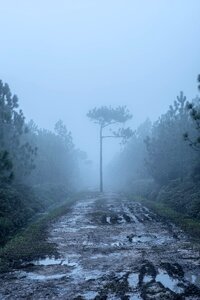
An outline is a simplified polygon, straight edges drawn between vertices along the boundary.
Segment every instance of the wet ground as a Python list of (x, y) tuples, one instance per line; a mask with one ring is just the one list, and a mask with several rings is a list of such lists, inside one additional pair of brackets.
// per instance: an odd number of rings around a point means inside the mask
[(64, 216), (51, 226), (49, 233), (49, 242), (57, 243), (59, 258), (48, 258), (32, 262), (18, 270), (0, 276), (0, 299), (54, 299), (101, 300), (128, 299), (132, 300), (147, 299), (159, 300), (172, 299), (200, 299), (200, 256), (188, 239), (181, 231), (172, 224), (162, 222), (156, 215), (137, 202), (130, 202), (121, 195), (113, 194), (105, 194), (96, 198), (89, 197), (76, 203), (71, 213)]

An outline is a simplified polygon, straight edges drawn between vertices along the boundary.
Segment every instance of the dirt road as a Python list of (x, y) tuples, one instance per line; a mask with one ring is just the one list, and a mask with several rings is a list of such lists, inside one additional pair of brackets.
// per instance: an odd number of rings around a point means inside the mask
[(192, 245), (184, 234), (173, 225), (164, 223), (154, 214), (138, 203), (129, 201), (119, 194), (105, 194), (96, 198), (89, 197), (78, 202), (74, 207), (72, 213), (64, 216), (51, 226), (49, 230), (49, 242), (56, 242), (60, 255), (59, 259), (47, 258), (33, 263), (33, 265), (20, 270), (5, 274), (0, 279), (0, 299), (85, 299), (108, 299), (128, 299), (132, 300), (147, 299), (200, 299), (200, 254), (194, 250)]

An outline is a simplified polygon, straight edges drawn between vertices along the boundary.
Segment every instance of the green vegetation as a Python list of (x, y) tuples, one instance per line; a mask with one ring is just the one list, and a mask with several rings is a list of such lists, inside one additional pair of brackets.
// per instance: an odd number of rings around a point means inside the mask
[(59, 256), (55, 244), (48, 242), (48, 230), (53, 223), (62, 216), (70, 212), (72, 208), (76, 201), (84, 199), (88, 197), (95, 197), (100, 193), (94, 192), (77, 192), (79, 193), (72, 194), (68, 197), (64, 199), (56, 206), (55, 202), (53, 207), (46, 212), (42, 214), (37, 216), (36, 220), (32, 221), (28, 226), (20, 231), (8, 241), (5, 245), (0, 248), (0, 272), (6, 272), (14, 267), (16, 268), (21, 266), (24, 262), (28, 262), (49, 256)]
[(80, 178), (79, 167), (80, 161), (83, 165), (87, 158), (83, 152), (75, 148), (73, 141), (71, 132), (66, 127), (64, 123), (60, 120), (55, 125), (54, 131), (50, 131), (38, 128), (31, 120), (28, 124), (22, 111), (19, 107), (19, 102), (17, 96), (12, 94), (8, 85), (0, 80), (0, 246), (4, 245), (17, 233), (37, 218), (39, 214), (43, 213), (51, 208), (59, 205), (71, 195), (76, 189), (76, 184)]
[[(133, 197), (142, 201), (146, 205), (151, 208), (159, 215), (171, 220), (180, 226), (194, 237), (198, 239), (200, 235), (200, 153), (200, 98), (197, 97), (188, 102), (183, 92), (181, 92), (166, 112), (160, 116), (158, 120), (152, 123), (147, 119), (143, 124), (139, 126), (134, 135), (118, 156), (112, 163), (110, 168), (109, 177), (112, 178), (111, 183), (114, 187), (131, 195), (138, 195)], [(200, 74), (198, 77), (198, 84), (200, 81)]]
[(5, 185), (0, 188), (0, 245), (3, 245), (10, 240), (10, 238), (20, 230), (25, 227), (31, 222), (35, 219), (37, 219), (39, 215), (50, 209), (59, 205), (68, 198), (71, 193), (65, 186), (61, 185), (53, 185), (47, 184), (45, 185), (39, 185), (32, 187), (24, 185)]
[(60, 217), (70, 212), (72, 206), (78, 199), (80, 200), (82, 196), (86, 195), (82, 193), (78, 193), (71, 196), (67, 199), (59, 206), (48, 211), (49, 212), (41, 216), (35, 221), (29, 225), (26, 229), (22, 230), (9, 241), (4, 247), (0, 248), (0, 271), (7, 271), (14, 266), (16, 268), (21, 265), (22, 262), (35, 260), (47, 256), (58, 255), (56, 247), (54, 244), (47, 241), (48, 233), (49, 226), (54, 222)]

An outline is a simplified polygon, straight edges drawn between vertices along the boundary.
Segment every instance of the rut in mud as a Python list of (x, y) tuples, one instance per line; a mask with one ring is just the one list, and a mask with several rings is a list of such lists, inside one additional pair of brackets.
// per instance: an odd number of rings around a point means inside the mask
[(78, 202), (71, 213), (61, 218), (50, 227), (49, 234), (49, 242), (56, 243), (60, 258), (48, 258), (35, 262), (30, 266), (1, 276), (0, 283), (0, 299), (88, 299), (109, 299), (128, 299), (132, 300), (147, 299), (200, 299), (200, 257), (198, 252), (192, 249), (192, 245), (181, 231), (172, 224), (163, 223), (156, 215), (137, 202), (131, 202), (117, 194), (105, 194), (96, 198), (89, 197)]

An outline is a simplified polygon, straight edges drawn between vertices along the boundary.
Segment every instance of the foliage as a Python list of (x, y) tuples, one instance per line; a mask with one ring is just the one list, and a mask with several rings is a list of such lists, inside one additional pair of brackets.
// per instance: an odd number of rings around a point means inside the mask
[(4, 84), (0, 80), (0, 177), (4, 182), (6, 179), (9, 181), (13, 179), (15, 174), (15, 180), (18, 180), (30, 173), (34, 166), (34, 158), (36, 154), (36, 148), (32, 146), (25, 139), (27, 132), (27, 128), (25, 124), (25, 118), (22, 111), (18, 109), (18, 99), (16, 95), (12, 95), (8, 84)]
[(197, 132), (196, 131), (197, 135), (193, 138), (191, 137), (188, 132), (184, 133), (184, 139), (189, 142), (189, 145), (195, 150), (199, 151), (200, 149), (200, 99), (194, 99), (196, 100), (195, 102), (197, 103), (191, 102), (192, 103), (187, 103), (187, 108), (193, 121)]
[(48, 185), (37, 185), (32, 187), (25, 185), (5, 185), (0, 188), (0, 246), (6, 242), (18, 231), (25, 226), (39, 214), (44, 212), (51, 207), (55, 207), (59, 205), (65, 201), (71, 194), (67, 187), (61, 184), (59, 185), (46, 184)]
[(184, 131), (188, 131), (194, 134), (194, 129), (188, 113), (186, 97), (185, 97), (182, 91), (174, 102), (170, 107), (166, 114), (162, 115), (153, 125), (151, 134), (145, 141), (147, 146), (148, 156), (146, 161), (149, 172), (156, 182), (162, 185), (167, 183), (171, 180), (178, 178), (183, 178), (186, 174), (191, 173), (196, 157), (196, 156), (186, 144), (184, 143), (183, 134)]
[(18, 99), (16, 95), (12, 95), (8, 84), (4, 84), (0, 80), (0, 243), (4, 245), (10, 238), (13, 235), (30, 222), (39, 213), (43, 212), (51, 206), (55, 206), (66, 198), (75, 186), (76, 180), (79, 180), (78, 173), (78, 164), (79, 160), (83, 160), (83, 153), (75, 148), (73, 143), (72, 136), (62, 121), (56, 123), (54, 132), (38, 128), (32, 120), (27, 126), (23, 112), (19, 108)]
[(126, 106), (119, 106), (115, 108), (110, 107), (112, 106), (106, 107), (108, 106), (103, 106), (99, 108), (96, 108), (96, 107), (88, 112), (87, 116), (93, 121), (103, 127), (105, 127), (112, 124), (119, 123), (124, 123), (130, 119), (132, 118), (132, 116)]
[(109, 166), (107, 173), (107, 176), (111, 186), (118, 189), (128, 189), (133, 185), (135, 181), (140, 181), (149, 177), (147, 173), (145, 162), (145, 158), (147, 155), (147, 153), (144, 141), (146, 137), (150, 134), (151, 130), (151, 122), (148, 118), (146, 121), (139, 126), (132, 136), (129, 142), (125, 146), (121, 152), (113, 160)]
[(47, 230), (51, 222), (55, 220), (59, 217), (69, 212), (70, 207), (74, 202), (74, 198), (66, 200), (66, 203), (52, 210), (47, 214), (32, 224), (31, 224), (23, 231), (19, 233), (12, 239), (2, 248), (0, 248), (0, 271), (7, 271), (11, 267), (17, 267), (22, 261), (29, 261), (34, 259), (38, 259), (47, 255), (56, 255), (57, 253), (56, 249), (54, 244), (50, 244), (47, 240)]
[(117, 131), (110, 130), (112, 134), (103, 135), (103, 129), (105, 129), (105, 127), (110, 127), (110, 126), (115, 124), (124, 123), (130, 119), (132, 118), (132, 116), (126, 106), (119, 106), (115, 108), (105, 106), (101, 106), (103, 107), (97, 108), (95, 107), (94, 109), (89, 111), (87, 115), (89, 118), (100, 126), (100, 192), (103, 192), (103, 163), (102, 165), (103, 157), (103, 139), (108, 138), (122, 138), (122, 143), (126, 143), (127, 141), (133, 134), (132, 130), (129, 128), (120, 128), (119, 127)]
[[(55, 243), (49, 243), (48, 238), (48, 230), (50, 225), (54, 222), (60, 217), (70, 212), (72, 206), (76, 201), (81, 199), (86, 196), (93, 197), (98, 195), (95, 193), (90, 193), (88, 196), (88, 193), (79, 192), (69, 196), (65, 194), (65, 198), (61, 202), (57, 202), (56, 206), (52, 207), (46, 214), (41, 215), (24, 229), (11, 239), (4, 247), (0, 248), (0, 271), (7, 271), (11, 268), (15, 267), (20, 267), (23, 262), (28, 261), (35, 260), (48, 256), (46, 255), (53, 256), (51, 255), (57, 256), (58, 255)], [(56, 195), (52, 194), (51, 196), (55, 197)], [(57, 194), (59, 199), (60, 194)], [(63, 190), (63, 187), (60, 189)]]
[(13, 170), (12, 172), (13, 165), (9, 157), (9, 154), (7, 150), (2, 151), (0, 153), (0, 182), (5, 183), (7, 182), (8, 183), (12, 181), (13, 179)]
[(5, 185), (0, 188), (0, 244), (4, 243), (8, 240), (9, 236), (13, 234), (20, 228), (27, 224), (27, 221), (36, 213), (42, 209), (42, 205), (36, 198), (31, 188), (24, 186), (15, 186)]
[(35, 160), (35, 165), (36, 167), (27, 179), (26, 182), (29, 184), (49, 184), (47, 183), (56, 184), (65, 184), (69, 187), (73, 185), (75, 175), (79, 176), (78, 173), (76, 163), (76, 152), (72, 140), (71, 134), (66, 131), (65, 133), (59, 130), (57, 126), (56, 127), (57, 133), (42, 129), (37, 129), (37, 131), (31, 131), (31, 127), (30, 130), (29, 139), (34, 142), (38, 149), (37, 156)]

